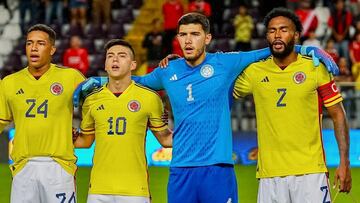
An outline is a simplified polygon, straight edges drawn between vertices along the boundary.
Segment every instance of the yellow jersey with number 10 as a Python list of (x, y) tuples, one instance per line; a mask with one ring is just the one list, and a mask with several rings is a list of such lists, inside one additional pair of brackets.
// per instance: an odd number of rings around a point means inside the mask
[(65, 170), (71, 174), (75, 174), (76, 169), (73, 143), (72, 142), (72, 117), (73, 113), (72, 94), (78, 84), (84, 80), (84, 76), (79, 71), (69, 68), (64, 68), (51, 64), (49, 70), (42, 75), (39, 79), (35, 79), (26, 68), (8, 76), (3, 79), (0, 84), (0, 131), (2, 131), (6, 125), (13, 121), (15, 125), (15, 134), (13, 142), (13, 149), (10, 155), (15, 164), (10, 167), (14, 175), (24, 167), (29, 158), (41, 156), (51, 157), (61, 165)]
[(81, 123), (81, 130), (83, 134), (95, 134), (95, 140), (96, 142), (90, 181), (89, 194), (105, 194), (118, 195), (141, 196), (149, 197), (147, 163), (145, 153), (145, 146), (146, 132), (148, 127), (153, 131), (159, 131), (167, 129), (167, 125), (163, 123), (161, 117), (163, 113), (163, 106), (160, 98), (157, 93), (133, 82), (118, 98), (105, 86), (101, 88), (91, 95), (87, 97), (83, 105), (83, 119)]
[(253, 94), (255, 103), (258, 137), (258, 159), (257, 178), (263, 178), (326, 172), (325, 155), (323, 149), (321, 131), (321, 123), (322, 107), (323, 103), (326, 107), (333, 105), (342, 101), (342, 98), (333, 80), (332, 75), (328, 73), (326, 69), (322, 64), (318, 67), (314, 67), (313, 62), (309, 58), (298, 55), (297, 60), (284, 69), (282, 69), (275, 64), (272, 57), (260, 62), (254, 63), (247, 68), (238, 78), (235, 83), (234, 94), (235, 97), (242, 97), (249, 94)]

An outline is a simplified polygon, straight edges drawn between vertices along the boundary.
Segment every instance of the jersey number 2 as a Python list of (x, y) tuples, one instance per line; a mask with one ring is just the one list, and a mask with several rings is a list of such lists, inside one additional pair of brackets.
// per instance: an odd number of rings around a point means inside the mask
[[(114, 119), (115, 118), (111, 117), (108, 120), (109, 126), (108, 135), (115, 135), (113, 134), (120, 135), (124, 135), (126, 132), (126, 118), (124, 117), (118, 117)], [(114, 125), (115, 127), (115, 132), (114, 129)]]
[[(25, 114), (25, 117), (35, 118), (36, 116), (36, 114), (43, 114), (44, 118), (47, 118), (48, 110), (48, 100), (46, 100), (40, 104), (40, 105), (36, 107), (36, 100), (34, 99), (28, 99), (27, 98), (26, 103), (30, 105), (28, 109)], [(36, 113), (32, 112), (32, 111), (35, 107), (36, 109)]]
[(321, 187), (320, 188), (320, 189), (323, 193), (324, 191), (323, 203), (330, 203), (330, 201), (326, 201), (326, 199), (328, 195), (328, 187), (327, 186), (323, 186)]
[(286, 105), (286, 103), (283, 103), (283, 100), (286, 94), (286, 90), (288, 89), (285, 88), (281, 88), (277, 89), (277, 91), (280, 95), (280, 97), (277, 102), (277, 107), (285, 107)]

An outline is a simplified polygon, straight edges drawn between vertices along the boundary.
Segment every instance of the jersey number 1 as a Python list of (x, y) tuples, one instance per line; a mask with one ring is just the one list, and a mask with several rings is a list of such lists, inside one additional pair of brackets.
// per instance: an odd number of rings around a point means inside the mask
[(194, 101), (194, 97), (192, 95), (192, 84), (189, 84), (186, 88), (186, 89), (188, 92), (187, 102), (188, 101)]

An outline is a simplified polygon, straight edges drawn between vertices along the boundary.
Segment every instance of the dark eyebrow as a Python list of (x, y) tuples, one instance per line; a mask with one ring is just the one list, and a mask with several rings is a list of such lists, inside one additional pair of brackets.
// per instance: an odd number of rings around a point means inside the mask
[(113, 52), (108, 52), (107, 55), (111, 55), (122, 54), (126, 54), (127, 56), (127, 52), (122, 51), (122, 52), (115, 53)]

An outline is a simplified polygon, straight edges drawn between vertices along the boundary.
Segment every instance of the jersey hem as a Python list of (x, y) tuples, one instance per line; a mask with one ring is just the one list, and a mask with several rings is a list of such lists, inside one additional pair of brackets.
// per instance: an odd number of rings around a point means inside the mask
[(326, 173), (329, 171), (326, 169), (317, 169), (319, 170), (314, 170), (304, 171), (306, 172), (302, 171), (303, 172), (297, 171), (283, 173), (279, 173), (272, 175), (266, 175), (256, 174), (256, 178), (265, 178), (282, 177), (291, 176), (302, 175), (311, 174), (322, 173)]

